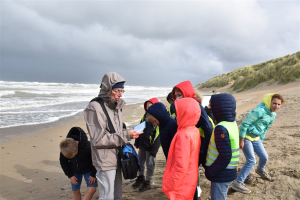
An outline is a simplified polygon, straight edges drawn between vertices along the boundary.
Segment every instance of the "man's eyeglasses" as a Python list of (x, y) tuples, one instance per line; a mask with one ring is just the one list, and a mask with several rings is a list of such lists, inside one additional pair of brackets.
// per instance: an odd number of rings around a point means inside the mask
[(117, 94), (124, 93), (126, 91), (124, 90), (112, 90), (113, 92)]

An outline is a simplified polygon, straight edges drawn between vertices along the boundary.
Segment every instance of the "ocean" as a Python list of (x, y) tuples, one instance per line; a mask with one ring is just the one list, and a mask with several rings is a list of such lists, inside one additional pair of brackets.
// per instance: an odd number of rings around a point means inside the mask
[[(90, 100), (98, 95), (100, 89), (100, 85), (96, 84), (61, 83), (22, 82), (0, 81), (0, 129), (5, 128), (29, 125), (35, 125), (57, 121), (60, 119), (74, 116), (84, 110)], [(126, 85), (123, 97), (127, 104), (131, 104), (140, 103), (154, 97), (165, 97), (173, 88), (162, 87), (130, 86)]]
[[(63, 118), (71, 117), (77, 115), (82, 112), (90, 100), (98, 95), (101, 86), (97, 84), (62, 83), (51, 83), (29, 82), (22, 82), (0, 81), (0, 129), (14, 127), (30, 125), (35, 125), (58, 121)], [(127, 104), (141, 103), (153, 97), (166, 97), (173, 88), (167, 87), (157, 87), (135, 86), (130, 86), (126, 85), (123, 97)], [(204, 106), (208, 104), (210, 96), (204, 96), (202, 105)]]

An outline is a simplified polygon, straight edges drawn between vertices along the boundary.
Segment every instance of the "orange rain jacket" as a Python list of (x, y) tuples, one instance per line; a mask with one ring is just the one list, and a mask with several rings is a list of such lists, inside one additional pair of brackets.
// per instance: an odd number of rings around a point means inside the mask
[(198, 103), (195, 99), (191, 98), (183, 98), (175, 101), (175, 106), (177, 114), (178, 123), (178, 127), (177, 132), (174, 137), (171, 144), (169, 151), (166, 167), (163, 178), (163, 184), (162, 191), (172, 200), (188, 200), (193, 199), (194, 194), (196, 189), (198, 177), (198, 168), (199, 154), (201, 143), (199, 131), (195, 126), (199, 119), (201, 114), (201, 110)]

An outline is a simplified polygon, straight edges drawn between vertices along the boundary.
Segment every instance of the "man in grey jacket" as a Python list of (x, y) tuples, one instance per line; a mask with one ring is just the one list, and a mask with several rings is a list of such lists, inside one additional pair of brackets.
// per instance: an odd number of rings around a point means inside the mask
[(99, 200), (108, 199), (106, 200), (121, 199), (122, 195), (122, 182), (121, 167), (118, 161), (118, 151), (117, 147), (121, 146), (128, 142), (131, 139), (138, 138), (141, 133), (131, 129), (129, 131), (123, 128), (122, 113), (122, 109), (126, 102), (121, 98), (124, 91), (124, 86), (125, 80), (118, 74), (114, 72), (109, 72), (103, 76), (100, 88), (100, 92), (98, 96), (102, 98), (116, 133), (112, 134), (109, 131), (107, 118), (100, 104), (95, 101), (90, 102), (84, 111), (84, 116), (91, 142), (92, 157), (93, 165), (96, 167), (97, 171), (96, 177), (98, 181), (99, 193)]

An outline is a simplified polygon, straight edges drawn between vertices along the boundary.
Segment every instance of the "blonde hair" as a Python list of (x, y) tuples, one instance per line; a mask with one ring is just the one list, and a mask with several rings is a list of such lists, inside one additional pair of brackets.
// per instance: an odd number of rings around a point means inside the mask
[(71, 138), (67, 138), (63, 140), (62, 140), (60, 144), (60, 148), (61, 152), (65, 157), (70, 159), (74, 157), (76, 154), (78, 150), (78, 146), (75, 140)]
[(147, 122), (152, 122), (149, 120), (155, 119), (157, 119), (150, 114), (148, 112), (145, 119)]
[(195, 97), (200, 100), (202, 101), (203, 98), (199, 90), (198, 90), (194, 88)]

